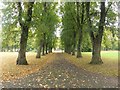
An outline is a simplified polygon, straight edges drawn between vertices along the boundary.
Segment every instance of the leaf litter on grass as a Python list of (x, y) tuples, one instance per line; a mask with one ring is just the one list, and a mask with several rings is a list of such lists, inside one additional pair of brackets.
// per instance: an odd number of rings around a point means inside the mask
[[(0, 54), (2, 57), (2, 59), (0, 59), (1, 63), (0, 64), (2, 76), (1, 75), (2, 81), (7, 81), (11, 80), (18, 79), (21, 77), (23, 77), (30, 74), (38, 71), (48, 63), (52, 62), (53, 59), (54, 61), (53, 57), (54, 59), (54, 54), (52, 53), (42, 57), (43, 58), (37, 59), (35, 58), (36, 54), (37, 53), (27, 53), (27, 60), (29, 64), (30, 65), (16, 65), (17, 55), (19, 53), (15, 52), (0, 52)], [(52, 58), (51, 56), (52, 54)]]
[(115, 58), (115, 61), (112, 57), (111, 59), (104, 57), (106, 58), (103, 57), (102, 59), (104, 63), (101, 65), (93, 65), (89, 64), (90, 60), (91, 60), (91, 56), (89, 55), (83, 54), (83, 57), (81, 58), (77, 58), (74, 56), (68, 55), (70, 54), (64, 53), (66, 54), (63, 54), (66, 59), (66, 60), (75, 65), (83, 69), (91, 72), (96, 73), (102, 74), (106, 76), (116, 76), (114, 77), (118, 76), (118, 62)]

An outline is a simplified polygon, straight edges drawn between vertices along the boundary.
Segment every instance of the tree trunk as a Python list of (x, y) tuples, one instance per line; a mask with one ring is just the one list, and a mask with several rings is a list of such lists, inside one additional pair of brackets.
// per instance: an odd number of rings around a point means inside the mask
[(72, 56), (73, 55), (75, 55), (75, 49), (73, 44)]
[(73, 46), (72, 55), (75, 55), (75, 51), (76, 45), (76, 32), (74, 30), (74, 39)]
[(43, 39), (44, 37), (43, 46), (43, 51), (42, 55), (45, 55), (45, 46), (46, 34), (44, 32)]
[(71, 54), (71, 48), (68, 48), (68, 54)]
[(52, 46), (50, 49), (50, 53), (52, 53)]
[(7, 52), (9, 52), (8, 46), (6, 49)]
[[(101, 2), (101, 8), (100, 6), (101, 11), (100, 15), (99, 26), (98, 34), (96, 35), (95, 36), (93, 32), (94, 31), (90, 30), (90, 35), (92, 43), (93, 48), (92, 55), (92, 59), (90, 63), (91, 64), (102, 64), (103, 63), (101, 57), (101, 52), (100, 54), (101, 50), (101, 45), (103, 33), (105, 21), (105, 2)], [(90, 6), (90, 2), (87, 2), (86, 5), (86, 9), (88, 20), (88, 25), (90, 29), (92, 28), (92, 23), (90, 17), (89, 10)]]
[(66, 46), (64, 46), (64, 51), (66, 54)]
[(38, 50), (36, 57), (37, 58), (41, 58), (41, 50), (43, 46), (43, 40), (40, 40), (40, 44)]
[(49, 46), (49, 51), (48, 51), (50, 54), (50, 48)]
[(82, 56), (81, 51), (82, 37), (82, 28), (83, 30), (82, 26), (83, 28), (84, 16), (84, 2), (82, 2), (82, 9), (81, 22), (80, 19), (80, 6), (78, 1), (77, 3), (77, 21), (78, 25), (77, 25), (79, 33), (79, 36), (77, 48), (77, 58), (83, 57)]
[(103, 63), (101, 57), (101, 45), (100, 38), (96, 38), (92, 43), (93, 48), (92, 55), (92, 59), (90, 63), (91, 64), (102, 64)]
[(67, 45), (65, 48), (65, 52), (69, 54), (71, 54), (71, 49), (70, 45)]
[(46, 44), (46, 54), (48, 54), (47, 50), (48, 46), (47, 42)]
[(50, 44), (49, 49), (49, 53), (52, 53), (52, 48)]
[[(99, 26), (98, 35), (96, 37), (94, 41), (93, 48), (93, 54), (92, 59), (90, 63), (91, 64), (102, 64), (103, 63), (100, 55), (101, 49), (101, 45), (103, 33), (105, 21), (105, 2), (101, 2), (101, 9), (100, 7), (101, 11), (100, 15), (100, 19), (99, 23), (100, 21)], [(96, 47), (95, 45), (96, 43)]]
[(79, 37), (77, 49), (77, 58), (78, 58), (82, 57), (81, 48), (82, 37), (80, 35)]
[(72, 55), (75, 55), (75, 50), (73, 50)]
[(26, 58), (26, 48), (27, 44), (28, 32), (28, 27), (21, 27), (22, 29), (21, 37), (20, 42), (20, 48), (17, 60), (17, 65), (28, 65)]
[(43, 45), (42, 54), (44, 57), (45, 53), (44, 52), (45, 48), (44, 43)]
[(41, 50), (42, 44), (40, 44), (40, 45), (37, 52), (36, 58), (41, 58)]
[(28, 2), (27, 17), (25, 20), (25, 22), (22, 21), (22, 9), (21, 2), (18, 2), (18, 9), (19, 13), (18, 20), (21, 27), (21, 31), (22, 31), (21, 35), (20, 44), (20, 49), (18, 55), (17, 61), (16, 64), (19, 65), (28, 65), (26, 58), (26, 50), (28, 35), (28, 30), (30, 26), (30, 24), (32, 17), (32, 9), (34, 2)]

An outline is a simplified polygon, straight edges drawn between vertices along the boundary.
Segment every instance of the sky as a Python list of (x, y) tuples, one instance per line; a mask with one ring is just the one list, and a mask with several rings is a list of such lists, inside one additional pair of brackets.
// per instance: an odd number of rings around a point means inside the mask
[[(62, 31), (60, 27), (57, 28), (55, 33), (57, 37), (61, 37), (60, 36), (61, 31)], [(62, 18), (62, 17), (59, 12), (60, 12), (60, 9), (58, 9), (58, 13), (56, 14), (60, 17), (58, 18)], [(60, 6), (60, 0), (58, 0), (58, 4), (57, 8), (61, 7)]]

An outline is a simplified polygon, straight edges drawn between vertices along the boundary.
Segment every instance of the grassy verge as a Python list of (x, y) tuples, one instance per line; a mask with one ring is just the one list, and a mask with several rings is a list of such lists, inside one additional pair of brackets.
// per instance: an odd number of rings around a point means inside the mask
[[(110, 61), (114, 60), (118, 60), (118, 55), (120, 52), (116, 51), (102, 51), (101, 54), (102, 58), (106, 58), (112, 60)], [(82, 52), (82, 54), (87, 55), (92, 55), (92, 53), (90, 52)]]
[[(36, 72), (44, 66), (48, 64), (46, 63), (50, 63), (53, 59), (54, 61), (53, 57), (54, 59), (54, 53), (53, 55), (52, 53), (42, 57), (41, 59), (36, 59), (35, 57), (36, 53), (27, 53), (27, 60), (29, 64), (30, 65), (16, 65), (16, 61), (18, 53), (14, 52), (0, 52), (0, 56), (2, 56), (2, 59), (0, 59), (0, 67), (2, 70), (0, 71), (0, 75), (2, 75), (1, 77), (3, 81), (7, 81), (12, 79), (12, 80), (25, 76), (34, 72)], [(52, 55), (52, 58), (51, 56)]]
[(67, 60), (72, 63), (79, 67), (91, 72), (98, 73), (100, 73), (106, 76), (106, 75), (109, 76), (118, 76), (118, 52), (116, 51), (108, 51), (104, 52), (103, 50), (102, 55), (102, 59), (104, 63), (105, 64), (99, 65), (93, 65), (89, 64), (89, 63), (91, 59), (91, 53), (89, 52), (85, 52), (81, 53), (83, 54), (83, 57), (78, 59), (77, 57), (76, 59), (76, 57), (65, 53), (64, 55)]

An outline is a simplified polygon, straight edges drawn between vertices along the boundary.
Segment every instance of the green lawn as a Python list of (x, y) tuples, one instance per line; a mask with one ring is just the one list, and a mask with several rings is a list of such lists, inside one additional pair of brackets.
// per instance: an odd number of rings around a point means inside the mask
[[(102, 51), (101, 54), (102, 58), (105, 58), (113, 60), (118, 60), (118, 52), (120, 55), (120, 52), (116, 51)], [(91, 55), (93, 53), (89, 52), (82, 52), (83, 55)]]
[(102, 51), (101, 53), (103, 64), (99, 65), (92, 65), (88, 63), (91, 61), (91, 57), (92, 55), (91, 54), (93, 53), (89, 52), (82, 52), (82, 56), (84, 57), (81, 58), (76, 58), (76, 56), (72, 56), (68, 54), (63, 55), (67, 58), (67, 60), (79, 67), (91, 72), (100, 73), (104, 75), (111, 76), (118, 76), (118, 51)]

